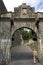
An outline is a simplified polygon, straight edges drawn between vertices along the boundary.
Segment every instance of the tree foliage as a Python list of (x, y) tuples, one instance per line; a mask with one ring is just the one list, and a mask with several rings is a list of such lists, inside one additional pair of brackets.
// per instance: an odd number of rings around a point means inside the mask
[(28, 40), (32, 38), (32, 32), (31, 31), (27, 32), (29, 31), (20, 30), (20, 32), (24, 40)]
[(20, 31), (19, 29), (21, 36), (22, 34), (22, 36), (24, 40), (28, 40), (32, 38), (32, 39), (36, 39), (37, 37), (35, 33), (32, 33), (34, 32), (30, 30), (28, 33), (28, 31), (24, 31), (22, 28)]

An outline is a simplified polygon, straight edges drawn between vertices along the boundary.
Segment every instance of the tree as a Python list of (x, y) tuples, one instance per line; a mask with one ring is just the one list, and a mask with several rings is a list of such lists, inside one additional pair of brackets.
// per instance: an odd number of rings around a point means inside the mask
[(31, 31), (27, 32), (29, 31), (20, 30), (20, 32), (24, 40), (28, 40), (32, 38), (32, 32)]
[(23, 39), (28, 41), (28, 40), (32, 38), (33, 40), (37, 40), (37, 36), (35, 32), (30, 30), (29, 32), (27, 31), (22, 30), (24, 29), (20, 29), (19, 31), (23, 38)]

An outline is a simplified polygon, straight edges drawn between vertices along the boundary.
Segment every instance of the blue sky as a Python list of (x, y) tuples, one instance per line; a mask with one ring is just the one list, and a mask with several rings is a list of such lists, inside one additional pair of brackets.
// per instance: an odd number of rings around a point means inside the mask
[(16, 7), (22, 4), (23, 3), (28, 3), (26, 4), (32, 6), (30, 7), (35, 7), (35, 11), (38, 11), (43, 12), (43, 0), (3, 0), (6, 7), (8, 11), (14, 11), (14, 7)]

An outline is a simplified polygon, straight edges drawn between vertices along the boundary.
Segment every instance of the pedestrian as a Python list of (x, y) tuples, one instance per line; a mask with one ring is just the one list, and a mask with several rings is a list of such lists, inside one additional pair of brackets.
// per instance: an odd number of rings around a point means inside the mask
[(34, 63), (36, 63), (37, 53), (36, 49), (34, 49), (33, 52), (33, 59)]

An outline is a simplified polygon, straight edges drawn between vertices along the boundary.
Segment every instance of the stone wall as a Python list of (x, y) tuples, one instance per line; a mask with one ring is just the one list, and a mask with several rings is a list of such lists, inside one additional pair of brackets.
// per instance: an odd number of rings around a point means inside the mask
[(3, 51), (4, 56), (5, 55), (4, 59), (5, 58), (9, 59), (10, 53), (11, 41), (11, 34), (10, 27), (11, 29), (10, 19), (6, 18), (4, 19), (3, 17), (0, 21), (0, 49), (4, 50)]
[(41, 18), (39, 19), (40, 23), (39, 21), (39, 27), (38, 38), (38, 57), (41, 63), (43, 64), (43, 19)]
[(30, 28), (31, 29), (37, 33), (37, 29), (36, 25), (35, 21), (36, 23), (35, 18), (25, 18), (27, 19), (21, 18), (16, 18), (15, 20), (14, 18), (13, 25), (13, 26), (11, 30), (12, 30), (11, 35), (18, 29), (24, 27)]
[(23, 42), (22, 36), (19, 31), (20, 30), (16, 30), (16, 33), (15, 31), (12, 37), (12, 47), (16, 47), (15, 46), (23, 44), (22, 40)]

